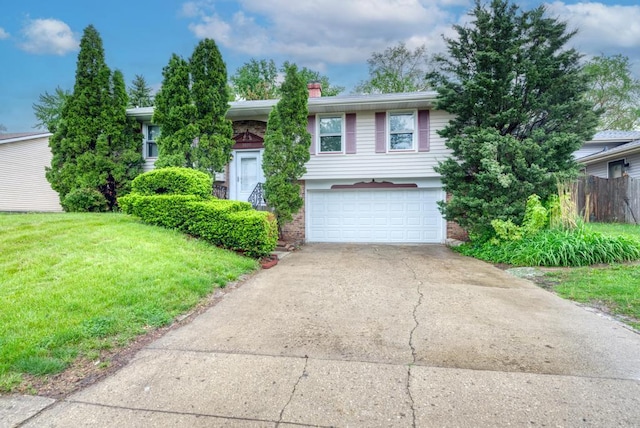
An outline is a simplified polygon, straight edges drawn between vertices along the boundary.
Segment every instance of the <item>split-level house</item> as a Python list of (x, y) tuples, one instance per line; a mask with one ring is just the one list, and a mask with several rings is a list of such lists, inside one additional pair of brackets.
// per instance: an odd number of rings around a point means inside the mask
[[(292, 239), (311, 242), (428, 243), (440, 243), (460, 232), (452, 225), (448, 225), (439, 212), (437, 202), (446, 198), (439, 175), (433, 168), (450, 154), (438, 132), (451, 118), (450, 114), (434, 109), (437, 92), (427, 92), (321, 97), (319, 85), (310, 83), (308, 130), (312, 137), (309, 161), (306, 165), (306, 172), (300, 181), (304, 207), (283, 231)], [(230, 199), (260, 203), (260, 186), (265, 181), (262, 169), (263, 143), (268, 116), (278, 100), (232, 101), (227, 117), (233, 121), (234, 135), (233, 157), (225, 172), (216, 177), (216, 183)], [(128, 114), (140, 120), (145, 138), (144, 146), (145, 170), (151, 170), (158, 153), (155, 139), (161, 130), (152, 121), (153, 108), (129, 109)]]

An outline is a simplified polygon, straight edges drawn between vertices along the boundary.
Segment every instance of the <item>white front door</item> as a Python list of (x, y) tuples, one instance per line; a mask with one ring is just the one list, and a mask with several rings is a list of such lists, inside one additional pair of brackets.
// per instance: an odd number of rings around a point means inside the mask
[(234, 199), (246, 202), (258, 183), (264, 183), (264, 178), (261, 163), (261, 151), (237, 151), (234, 158), (235, 166), (235, 178), (236, 190)]

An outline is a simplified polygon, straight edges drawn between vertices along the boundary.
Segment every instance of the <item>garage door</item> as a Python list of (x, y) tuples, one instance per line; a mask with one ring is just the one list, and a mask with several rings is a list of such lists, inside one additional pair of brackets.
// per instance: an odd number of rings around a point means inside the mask
[(436, 202), (443, 197), (441, 189), (404, 189), (360, 190), (308, 190), (307, 195), (307, 242), (356, 242), (387, 243), (439, 243), (443, 241), (443, 221)]

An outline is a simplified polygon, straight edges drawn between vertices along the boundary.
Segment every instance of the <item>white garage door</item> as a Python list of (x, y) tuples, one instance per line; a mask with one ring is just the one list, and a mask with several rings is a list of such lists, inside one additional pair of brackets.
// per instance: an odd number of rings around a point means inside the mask
[(307, 241), (312, 242), (414, 243), (439, 243), (443, 241), (443, 220), (436, 203), (442, 196), (442, 189), (410, 189), (366, 190), (308, 190), (307, 195)]

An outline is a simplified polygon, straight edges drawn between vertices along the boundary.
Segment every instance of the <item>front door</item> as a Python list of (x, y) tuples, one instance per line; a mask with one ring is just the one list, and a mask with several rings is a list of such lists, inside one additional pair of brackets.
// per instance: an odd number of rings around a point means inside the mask
[(261, 151), (246, 151), (244, 152), (236, 152), (235, 158), (236, 188), (236, 200), (247, 201), (249, 197), (259, 182), (264, 183), (264, 178), (261, 163)]

